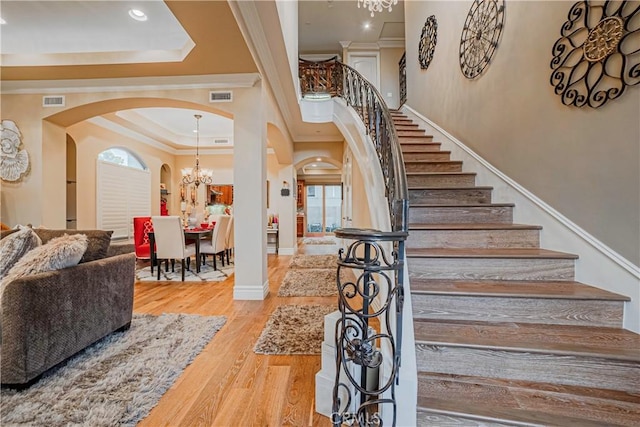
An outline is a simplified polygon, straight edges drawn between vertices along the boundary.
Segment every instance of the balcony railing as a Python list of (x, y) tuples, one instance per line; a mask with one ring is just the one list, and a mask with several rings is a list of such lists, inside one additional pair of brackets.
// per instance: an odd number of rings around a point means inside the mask
[(402, 56), (399, 62), (399, 74), (400, 96), (400, 106), (404, 105), (407, 100), (407, 96), (406, 73), (406, 51)]
[[(375, 148), (382, 172), (389, 209), (391, 231), (363, 229), (336, 229), (335, 236), (352, 241), (346, 251), (340, 250), (337, 279), (341, 317), (336, 326), (336, 377), (334, 386), (332, 423), (337, 427), (345, 423), (356, 426), (382, 425), (382, 406), (391, 408), (392, 413), (390, 418), (395, 426), (396, 414), (395, 388), (398, 383), (402, 344), (402, 317), (404, 298), (404, 261), (408, 219), (408, 192), (404, 164), (392, 116), (378, 90), (354, 69), (333, 59), (316, 62), (299, 60), (301, 88), (303, 94), (329, 94), (342, 97), (359, 115)], [(356, 272), (356, 280), (342, 280), (341, 270), (346, 268)]]

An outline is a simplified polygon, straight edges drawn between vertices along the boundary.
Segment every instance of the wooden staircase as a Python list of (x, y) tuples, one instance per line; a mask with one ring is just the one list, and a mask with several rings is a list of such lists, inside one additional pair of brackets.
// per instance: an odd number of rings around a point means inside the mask
[(513, 203), (492, 203), (492, 187), (476, 186), (474, 173), (462, 171), (462, 162), (454, 160), (408, 117), (399, 112), (392, 112), (403, 153), (409, 188), (409, 234), (406, 251), (413, 305), (418, 377), (418, 426), (640, 426), (640, 336), (622, 328), (623, 307), (628, 298), (574, 281), (575, 255), (540, 248), (540, 225), (513, 224)]

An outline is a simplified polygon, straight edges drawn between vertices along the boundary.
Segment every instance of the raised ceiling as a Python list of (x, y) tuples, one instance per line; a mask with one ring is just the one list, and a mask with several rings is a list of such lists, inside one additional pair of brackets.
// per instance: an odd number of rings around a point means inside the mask
[[(156, 85), (192, 82), (221, 87), (246, 84), (258, 70), (227, 1), (161, 1), (157, 0), (89, 1), (21, 1), (2, 0), (1, 16), (7, 22), (1, 26), (2, 89), (57, 87), (62, 88), (100, 84), (115, 86), (143, 84), (148, 81)], [(372, 20), (367, 10), (358, 9), (356, 0), (335, 1), (300, 1), (298, 6), (300, 31), (298, 44), (300, 52), (339, 51), (341, 41), (348, 40), (358, 43), (372, 43), (391, 40), (403, 35), (402, 2), (391, 12), (380, 13)], [(195, 143), (192, 131), (195, 121), (192, 110), (151, 109), (145, 110), (129, 110), (93, 119), (95, 123), (120, 131), (137, 134), (175, 151)], [(230, 120), (205, 113), (201, 121), (201, 144), (211, 144), (214, 139), (234, 138), (229, 134)], [(296, 124), (303, 134), (291, 135), (297, 140), (341, 140), (341, 135), (333, 124), (305, 124)], [(149, 18), (144, 22), (133, 21), (127, 13), (132, 8), (142, 10)], [(372, 22), (369, 29), (361, 28), (360, 22)], [(149, 126), (138, 126), (145, 121)]]

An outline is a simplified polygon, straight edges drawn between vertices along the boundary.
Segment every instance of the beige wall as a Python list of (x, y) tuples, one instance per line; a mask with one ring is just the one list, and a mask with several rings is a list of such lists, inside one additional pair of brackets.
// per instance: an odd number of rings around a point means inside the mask
[(405, 50), (404, 48), (382, 48), (380, 51), (380, 86), (379, 91), (388, 107), (392, 109), (397, 109), (399, 106), (399, 62)]
[[(636, 265), (640, 265), (640, 86), (632, 86), (619, 98), (598, 109), (569, 107), (562, 104), (550, 83), (552, 50), (573, 1), (542, 2), (534, 1), (507, 2), (503, 35), (492, 61), (482, 76), (472, 81), (465, 78), (460, 71), (458, 51), (462, 27), (472, 2), (429, 1), (425, 2), (405, 2), (408, 97), (407, 104), (467, 145), (503, 172), (575, 223)], [(433, 13), (438, 21), (437, 43), (433, 61), (427, 70), (420, 70), (417, 58), (419, 36), (425, 19)]]
[[(92, 117), (119, 109), (131, 108), (137, 102), (149, 106), (169, 106), (191, 108), (200, 108), (204, 111), (216, 112), (218, 107), (223, 106), (227, 116), (241, 113), (241, 106), (235, 103), (207, 104), (208, 90), (186, 90), (134, 92), (120, 93), (114, 92), (66, 93), (66, 108), (42, 108), (42, 94), (3, 94), (1, 101), (3, 118), (14, 120), (23, 134), (23, 143), (30, 156), (31, 166), (29, 174), (20, 183), (1, 183), (1, 220), (11, 226), (21, 223), (66, 228), (66, 153), (67, 133), (77, 145), (78, 170), (77, 183), (77, 209), (78, 227), (95, 227), (95, 171), (97, 154), (112, 146), (125, 146), (140, 156), (152, 172), (151, 180), (153, 188), (159, 188), (161, 166), (166, 163), (172, 172), (172, 193), (170, 197), (170, 213), (178, 215), (179, 195), (177, 184), (181, 167), (193, 166), (194, 154), (183, 155), (170, 153), (105, 129), (84, 120)], [(202, 166), (214, 168), (214, 181), (221, 183), (233, 183), (233, 154), (215, 155), (205, 154), (200, 157)], [(270, 132), (278, 136), (277, 150), (285, 151), (283, 157), (292, 158), (292, 144), (286, 132)], [(272, 104), (264, 106), (275, 123), (269, 125), (273, 130), (282, 124), (280, 116), (271, 111)], [(152, 193), (152, 213), (159, 213), (160, 191)], [(234, 89), (236, 99), (242, 99), (242, 93), (249, 89)], [(113, 101), (113, 105), (106, 109), (102, 107), (100, 101)], [(274, 168), (273, 174), (277, 174), (278, 168)]]

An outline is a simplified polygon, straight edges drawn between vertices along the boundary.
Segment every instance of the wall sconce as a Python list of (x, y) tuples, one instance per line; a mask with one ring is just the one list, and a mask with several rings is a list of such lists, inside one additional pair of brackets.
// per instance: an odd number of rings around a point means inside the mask
[(285, 197), (290, 195), (290, 191), (288, 182), (287, 181), (283, 181), (283, 185), (281, 191), (281, 196), (283, 196)]

